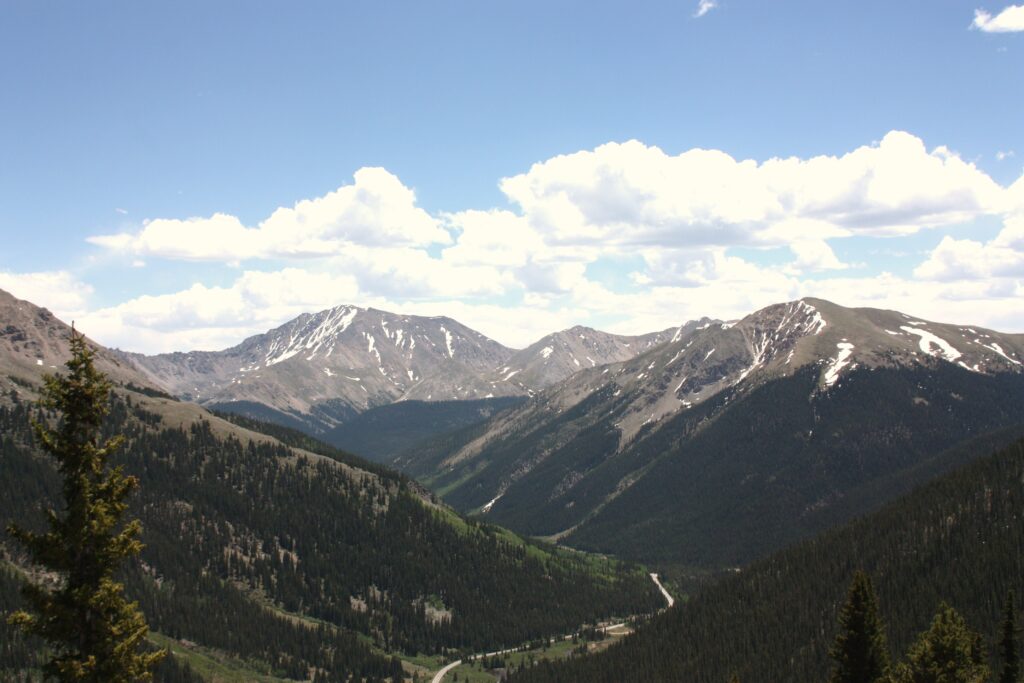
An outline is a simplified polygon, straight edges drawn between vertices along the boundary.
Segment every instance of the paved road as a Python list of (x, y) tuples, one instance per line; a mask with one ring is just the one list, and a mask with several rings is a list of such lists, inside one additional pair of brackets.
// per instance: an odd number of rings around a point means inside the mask
[[(441, 683), (448, 672), (462, 664), (462, 660), (457, 660), (448, 664), (436, 673), (430, 683)], [(674, 606), (674, 599), (667, 591), (661, 583), (656, 573), (651, 573), (650, 576), (652, 580), (657, 586), (666, 600), (667, 604), (667, 608)], [(486, 657), (491, 657), (508, 653), (515, 651), (518, 648), (511, 648), (507, 649), (488, 653), (474, 655), (468, 658), (471, 660)], [(624, 627), (626, 623), (621, 621), (620, 623), (603, 626), (599, 630), (607, 632), (613, 629)], [(567, 634), (560, 639), (564, 640), (568, 640), (572, 638), (574, 634)]]
[(437, 672), (433, 678), (432, 677), (431, 683), (441, 683), (447, 673), (452, 669), (460, 665), (462, 662), (461, 660), (457, 660), (447, 665)]

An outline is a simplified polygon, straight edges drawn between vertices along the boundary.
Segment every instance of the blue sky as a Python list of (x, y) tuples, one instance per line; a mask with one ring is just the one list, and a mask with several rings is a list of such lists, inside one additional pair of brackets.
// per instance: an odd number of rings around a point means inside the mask
[(646, 331), (703, 315), (735, 317), (777, 300), (815, 294), (844, 304), (895, 307), (925, 317), (1024, 331), (1024, 88), (1024, 5), (956, 2), (757, 2), (680, 2), (361, 2), (45, 3), (8, 1), (0, 5), (0, 287), (73, 318), (100, 342), (141, 351), (224, 347), (308, 310), (346, 303), (454, 317), (510, 345), (522, 345), (554, 329), (580, 323), (623, 332)]

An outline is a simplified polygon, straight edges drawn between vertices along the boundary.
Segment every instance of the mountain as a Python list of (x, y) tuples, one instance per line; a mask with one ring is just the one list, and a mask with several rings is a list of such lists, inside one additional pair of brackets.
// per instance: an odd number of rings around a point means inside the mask
[[(526, 541), (494, 525), (463, 519), (404, 476), (328, 446), (302, 433), (241, 418), (235, 423), (162, 393), (114, 354), (94, 344), (99, 365), (116, 372), (107, 433), (125, 434), (125, 444), (113, 461), (141, 482), (128, 514), (142, 520), (143, 554), (122, 573), (130, 599), (138, 600), (154, 632), (153, 641), (214, 674), (249, 680), (308, 679), (314, 669), (333, 680), (374, 680), (426, 671), (423, 658), (463, 648), (487, 650), (568, 631), (599, 618), (651, 611), (661, 602), (656, 590), (639, 568)], [(47, 419), (35, 403), (44, 373), (66, 361), (68, 327), (42, 309), (5, 295), (0, 329), (6, 330), (0, 356), (4, 391), (0, 396), (0, 520), (38, 529), (45, 507), (59, 507), (60, 481), (51, 461), (41, 456), (33, 442), (31, 421)], [(18, 545), (0, 538), (0, 608), (19, 607), (17, 584), (29, 569)], [(39, 644), (24, 640), (0, 617), (0, 677), (30, 668)]]
[(527, 394), (533, 394), (538, 390), (551, 386), (584, 369), (627, 360), (671, 340), (674, 335), (680, 335), (711, 321), (705, 320), (690, 322), (680, 327), (639, 336), (625, 336), (612, 334), (582, 326), (577, 326), (548, 335), (526, 348), (513, 354), (502, 366), (492, 373), (491, 380), (498, 382), (510, 382)]
[[(30, 395), (32, 386), (37, 385), (41, 372), (51, 372), (63, 365), (68, 355), (67, 341), (69, 328), (46, 309), (16, 298), (7, 292), (0, 289), (0, 393), (9, 396)], [(90, 347), (97, 353), (95, 365), (116, 383), (131, 384), (137, 389), (159, 394), (160, 387), (140, 374), (118, 354), (90, 342)]]
[(406, 316), (350, 306), (341, 306), (314, 314), (305, 314), (265, 334), (252, 336), (233, 348), (216, 352), (198, 351), (151, 356), (125, 354), (136, 366), (168, 392), (191, 401), (321, 431), (332, 427), (366, 409), (404, 399), (441, 400), (477, 398), (521, 393), (516, 387), (484, 382), (481, 376), (510, 357), (513, 351), (449, 318)]
[(637, 337), (618, 336), (578, 327), (553, 335), (518, 353), (449, 318), (410, 316), (343, 305), (317, 313), (303, 315), (267, 333), (251, 337), (234, 347), (217, 352), (199, 351), (148, 356), (126, 352), (121, 356), (170, 394), (211, 407), (323, 434), (368, 409), (401, 401), (454, 401), (530, 395), (580, 369), (628, 358), (670, 338), (674, 330)]
[(862, 568), (873, 578), (894, 659), (906, 651), (916, 634), (926, 629), (940, 602), (945, 601), (962, 613), (970, 627), (983, 635), (991, 658), (996, 657), (1004, 596), (1013, 588), (1019, 597), (1024, 586), (1024, 524), (1020, 523), (1024, 500), (1024, 440), (997, 452), (976, 444), (975, 462), (924, 486), (879, 511), (770, 556), (724, 578), (643, 626), (635, 635), (601, 653), (564, 663), (546, 664), (512, 677), (513, 683), (545, 683), (583, 681), (595, 683), (666, 682), (720, 683), (735, 677), (747, 683), (827, 680), (833, 666), (827, 654), (837, 634), (837, 618), (854, 571)]
[(733, 323), (720, 323), (682, 333), (673, 341), (624, 362), (581, 371), (513, 409), (395, 460), (462, 509), (526, 533), (555, 538), (574, 546), (648, 560), (711, 566), (734, 566), (868, 510), (955, 464), (933, 455), (972, 436), (1024, 422), (1024, 336), (923, 321), (892, 311), (844, 308), (822, 300), (806, 299), (767, 307)]

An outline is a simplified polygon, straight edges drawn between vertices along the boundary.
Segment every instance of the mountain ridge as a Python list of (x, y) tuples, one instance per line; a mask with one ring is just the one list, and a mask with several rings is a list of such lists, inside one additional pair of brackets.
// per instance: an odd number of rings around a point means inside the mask
[(187, 400), (228, 411), (245, 402), (255, 404), (248, 414), (302, 427), (313, 433), (326, 433), (357, 414), (375, 407), (406, 400), (435, 401), (467, 400), (530, 395), (561, 380), (585, 364), (592, 366), (628, 358), (670, 339), (676, 328), (638, 336), (615, 335), (579, 326), (548, 335), (526, 349), (515, 351), (446, 316), (427, 317), (397, 314), (375, 309), (343, 305), (315, 313), (305, 313), (263, 334), (253, 335), (226, 350), (181, 352), (151, 356), (126, 352), (118, 353), (163, 390)]
[[(459, 510), (478, 513), (525, 533), (558, 538), (579, 547), (651, 560), (679, 559), (697, 563), (737, 563), (752, 557), (740, 544), (721, 544), (721, 553), (694, 536), (691, 551), (673, 546), (666, 529), (685, 537), (676, 520), (690, 518), (692, 529), (713, 532), (713, 519), (730, 520), (749, 547), (770, 550), (773, 544), (812, 532), (830, 507), (845, 496), (862, 495), (850, 511), (863, 512), (877, 501), (861, 494), (887, 467), (905, 475), (900, 491), (915, 483), (914, 464), (943, 439), (951, 441), (1024, 421), (1018, 400), (1024, 397), (1024, 335), (1008, 335), (976, 327), (928, 322), (894, 311), (844, 308), (816, 298), (768, 306), (735, 322), (708, 325), (627, 361), (580, 372), (476, 428), (399, 458), (399, 464), (440, 492)], [(766, 519), (782, 514), (797, 536), (787, 536), (763, 527)], [(670, 548), (659, 555), (651, 551), (668, 541)]]

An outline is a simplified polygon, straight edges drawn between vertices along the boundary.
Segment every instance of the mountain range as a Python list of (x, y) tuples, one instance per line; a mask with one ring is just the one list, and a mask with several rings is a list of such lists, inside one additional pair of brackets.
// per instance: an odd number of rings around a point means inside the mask
[[(778, 550), (870, 512), (1024, 434), (1024, 335), (922, 320), (893, 310), (845, 308), (817, 298), (768, 306), (734, 322), (706, 319), (632, 339), (576, 326), (515, 352), (448, 318), (418, 318), (344, 306), (304, 317), (224, 351), (141, 356), (92, 345), (98, 366), (116, 386), (111, 428), (130, 436), (121, 462), (142, 481), (143, 495), (134, 508), (148, 530), (142, 562), (126, 578), (162, 638), (189, 662), (216, 651), (217, 666), (235, 657), (249, 675), (300, 676), (311, 667), (359, 676), (427, 672), (411, 655), (517, 643), (603, 616), (651, 609), (658, 601), (639, 569), (522, 540), (495, 524), (562, 544), (654, 564), (680, 576), (751, 565)], [(0, 291), (0, 469), (5, 487), (0, 516), (30, 523), (27, 513), (57, 494), (56, 474), (35, 454), (28, 429), (43, 373), (57, 371), (66, 359), (68, 327), (49, 312)], [(345, 442), (416, 477), (435, 493), (392, 470), (322, 444), (288, 424)], [(0, 606), (13, 605), (19, 557), (8, 548), (0, 551)], [(707, 594), (714, 604), (742, 598), (741, 579)], [(846, 540), (848, 556), (873, 522), (865, 520)], [(31, 644), (12, 641), (14, 660), (33, 652)], [(678, 611), (657, 622), (677, 629)], [(817, 639), (810, 668), (823, 666)], [(718, 629), (705, 614), (701, 637)], [(251, 415), (274, 418), (282, 427), (251, 420)], [(213, 603), (217, 620), (200, 618)], [(318, 646), (306, 642), (314, 627)]]
[(392, 463), (417, 476), (457, 508), (530, 534), (563, 541), (573, 546), (650, 561), (668, 561), (705, 566), (738, 566), (781, 546), (866, 511), (959, 462), (948, 450), (970, 437), (1024, 422), (1024, 337), (975, 327), (927, 322), (896, 311), (845, 308), (814, 298), (763, 308), (734, 323), (705, 324), (683, 330), (669, 342), (625, 361), (579, 372), (482, 423), (396, 456)]
[(510, 396), (528, 396), (573, 374), (578, 369), (624, 360), (669, 340), (678, 330), (668, 330), (635, 337), (615, 335), (579, 326), (550, 335), (521, 351), (512, 350), (450, 318), (412, 316), (344, 305), (314, 314), (305, 314), (281, 326), (222, 351), (198, 351), (153, 355), (122, 353), (121, 357), (168, 393), (202, 405), (272, 420), (320, 435), (369, 409), (401, 401), (459, 401)]
[[(140, 482), (128, 515), (142, 521), (144, 547), (137, 561), (127, 563), (120, 577), (130, 598), (139, 602), (153, 631), (152, 643), (172, 649), (174, 666), (157, 672), (157, 680), (199, 680), (182, 662), (216, 680), (374, 680), (428, 675), (440, 667), (441, 656), (460, 649), (489, 650), (565, 633), (603, 618), (648, 612), (663, 602), (659, 591), (639, 568), (527, 541), (494, 525), (463, 519), (407, 477), (289, 429), (235, 416), (231, 422), (168, 394), (118, 354), (90, 341), (96, 364), (113, 386), (104, 432), (126, 437), (113, 462)], [(37, 403), (45, 374), (60, 374), (69, 356), (69, 327), (47, 311), (0, 291), (0, 521), (37, 529), (49, 508), (60, 510), (61, 480), (52, 460), (42, 456), (32, 435), (32, 422), (50, 419)], [(36, 572), (17, 543), (0, 539), (0, 678), (36, 679), (40, 642), (25, 638), (4, 616), (23, 605), (17, 587)]]
[(768, 306), (737, 321), (703, 319), (650, 335), (626, 338), (577, 326), (548, 336), (517, 353), (449, 318), (424, 318), (342, 306), (296, 320), (225, 351), (145, 356), (116, 352), (103, 355), (112, 372), (136, 371), (139, 384), (211, 407), (293, 426), (392, 465), (420, 479), (454, 507), (524, 533), (581, 548), (646, 561), (706, 567), (735, 566), (869, 510), (964, 461), (956, 446), (967, 439), (1024, 424), (1024, 335), (922, 320), (897, 311), (845, 307), (811, 298)]

